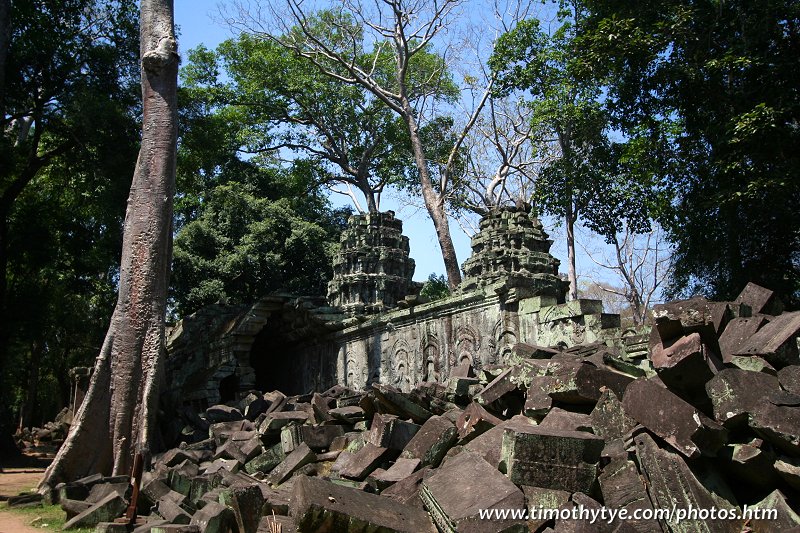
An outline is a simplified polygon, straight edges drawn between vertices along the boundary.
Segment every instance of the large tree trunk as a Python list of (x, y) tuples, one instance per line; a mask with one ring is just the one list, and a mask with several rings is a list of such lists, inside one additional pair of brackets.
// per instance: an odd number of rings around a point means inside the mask
[(434, 225), (441, 251), (450, 290), (455, 290), (462, 281), (460, 268), (449, 228), (449, 224), (444, 205), (444, 198), (437, 194), (433, 186), (428, 170), (426, 158), (418, 130), (418, 126), (414, 117), (414, 112), (409, 102), (406, 99), (403, 103), (403, 116), (408, 129), (413, 153), (419, 176), (422, 196), (429, 215)]
[(577, 284), (576, 263), (574, 225), (577, 218), (573, 209), (573, 204), (571, 199), (567, 206), (565, 219), (566, 229), (566, 235), (568, 258), (568, 273), (569, 285), (568, 300), (572, 301), (578, 298)]
[(140, 451), (147, 455), (153, 436), (161, 376), (167, 287), (171, 252), (172, 207), (175, 177), (177, 126), (176, 102), (178, 59), (174, 31), (173, 2), (169, 0), (142, 0), (140, 16), (141, 55), (142, 61), (143, 128), (142, 143), (133, 178), (124, 227), (118, 299), (104, 343), (96, 362), (89, 388), (67, 439), (45, 474), (41, 487), (99, 472), (110, 474), (128, 473), (134, 454)]

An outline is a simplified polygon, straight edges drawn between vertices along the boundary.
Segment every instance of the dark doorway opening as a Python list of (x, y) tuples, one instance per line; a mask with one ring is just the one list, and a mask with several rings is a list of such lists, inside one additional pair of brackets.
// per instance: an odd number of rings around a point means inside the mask
[(284, 332), (290, 327), (280, 316), (272, 315), (255, 339), (252, 346), (250, 356), (250, 364), (255, 373), (256, 389), (262, 392), (277, 390), (289, 395), (301, 394), (305, 391), (301, 391), (302, 362), (293, 349)]
[(237, 400), (237, 394), (239, 390), (239, 379), (234, 373), (220, 380), (219, 385), (220, 402), (224, 403)]

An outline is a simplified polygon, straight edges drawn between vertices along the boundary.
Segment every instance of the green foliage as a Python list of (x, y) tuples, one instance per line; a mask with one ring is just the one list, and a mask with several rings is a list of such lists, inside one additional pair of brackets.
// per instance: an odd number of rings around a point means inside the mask
[(800, 71), (797, 66), (800, 19), (800, 4), (791, 0), (768, 2), (729, 1), (697, 2), (670, 1), (625, 3), (602, 0), (585, 1), (587, 16), (575, 56), (583, 75), (605, 80), (614, 128), (633, 140), (639, 148), (630, 155), (640, 166), (652, 168), (667, 185), (674, 199), (662, 220), (676, 246), (676, 267), (672, 283), (672, 295), (700, 292), (723, 299), (734, 297), (748, 281), (755, 281), (796, 299), (800, 298), (800, 230), (796, 214), (800, 191), (800, 131), (797, 127), (800, 111)]
[[(368, 210), (375, 211), (381, 192), (389, 185), (407, 186), (416, 176), (405, 123), (365, 86), (344, 81), (350, 74), (339, 64), (319, 54), (311, 61), (277, 41), (303, 42), (305, 38), (299, 28), (294, 28), (285, 35), (269, 37), (243, 34), (224, 42), (214, 51), (201, 47), (189, 53), (189, 62), (182, 72), (184, 100), (192, 102), (183, 115), (189, 120), (207, 121), (199, 135), (218, 143), (218, 148), (231, 154), (230, 146), (250, 154), (270, 154), (287, 160), (306, 159), (312, 172), (314, 187), (342, 184), (352, 185), (365, 196)], [(373, 72), (378, 83), (392, 91), (398, 91), (394, 52), (384, 43), (375, 43), (370, 49), (365, 42), (363, 30), (344, 10), (321, 10), (307, 18), (308, 30), (329, 49), (349, 58), (359, 67)], [(409, 97), (413, 103), (425, 99), (453, 102), (459, 92), (444, 64), (444, 58), (424, 48), (411, 57), (408, 73)], [(193, 167), (204, 171), (194, 177), (208, 175), (210, 168), (195, 159)], [(440, 128), (432, 123), (427, 130), (433, 134)], [(443, 154), (432, 153), (432, 167), (436, 157)]]
[(559, 26), (551, 33), (544, 32), (538, 20), (523, 20), (512, 30), (499, 38), (489, 64), (497, 76), (497, 93), (504, 96), (514, 91), (525, 91), (529, 96), (533, 122), (532, 141), (539, 157), (545, 161), (538, 177), (532, 202), (541, 213), (562, 218), (580, 219), (592, 230), (610, 240), (625, 224), (641, 232), (649, 229), (650, 214), (656, 202), (652, 180), (646, 172), (634, 173), (628, 160), (635, 161), (626, 154), (632, 148), (624, 143), (611, 141), (611, 124), (603, 99), (603, 87), (593, 79), (581, 77), (575, 58), (575, 38), (578, 28), (575, 23), (584, 14), (575, 6), (576, 12), (563, 8), (559, 13)]
[[(210, 126), (221, 135), (216, 138), (252, 154), (270, 153), (289, 158), (305, 157), (314, 167), (314, 186), (342, 183), (352, 184), (363, 193), (371, 209), (375, 209), (375, 197), (387, 184), (397, 180), (408, 164), (400, 155), (399, 147), (407, 143), (402, 124), (384, 105), (360, 87), (344, 84), (319, 73), (313, 65), (272, 41), (243, 34), (236, 39), (223, 42), (215, 52), (200, 48), (190, 53), (190, 64), (182, 72), (187, 95), (196, 102), (195, 107), (217, 107)], [(227, 128), (229, 133), (217, 130)]]
[(435, 273), (431, 273), (420, 291), (420, 296), (430, 301), (434, 301), (448, 297), (451, 293), (446, 277), (443, 275), (436, 275)]
[(38, 387), (38, 409), (31, 414), (36, 425), (51, 419), (68, 400), (70, 383), (66, 371), (72, 366), (90, 364), (98, 352), (114, 302), (125, 204), (138, 148), (139, 133), (138, 28), (136, 7), (128, 2), (71, 0), (63, 2), (14, 2), (12, 6), (12, 31), (8, 57), (0, 147), (0, 220), (9, 238), (0, 245), (4, 260), (3, 324), (2, 393), (0, 419), (19, 408), (30, 384)]
[(278, 180), (287, 179), (283, 171), (273, 169), (257, 172), (263, 177), (260, 184), (233, 181), (218, 185), (206, 193), (199, 216), (184, 226), (175, 238), (171, 289), (174, 307), (179, 316), (184, 316), (207, 304), (222, 301), (249, 303), (266, 294), (279, 290), (295, 294), (323, 296), (331, 275), (332, 253), (348, 213), (328, 210), (325, 203), (294, 194), (286, 184), (276, 193), (270, 193), (268, 188), (279, 189)]

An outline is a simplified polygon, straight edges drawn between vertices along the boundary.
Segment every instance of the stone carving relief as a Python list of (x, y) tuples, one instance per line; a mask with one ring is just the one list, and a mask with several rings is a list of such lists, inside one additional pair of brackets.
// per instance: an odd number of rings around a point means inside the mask
[(367, 367), (365, 354), (357, 354), (353, 352), (347, 352), (345, 367), (346, 377), (345, 382), (346, 386), (355, 390), (362, 390), (366, 387), (367, 381)]
[(391, 384), (404, 392), (410, 391), (416, 381), (411, 350), (408, 344), (405, 340), (401, 339), (395, 342), (391, 351), (392, 355), (391, 360)]
[(426, 335), (423, 339), (421, 344), (421, 348), (423, 364), (423, 381), (430, 382), (438, 382), (441, 380), (442, 362), (442, 353), (438, 339), (435, 337)]
[(540, 324), (539, 343), (548, 346), (562, 345), (567, 346), (582, 344), (586, 338), (586, 327), (582, 319), (576, 320), (571, 318), (548, 322), (544, 324)]
[(451, 362), (452, 367), (465, 363), (471, 364), (474, 368), (478, 369), (482, 367), (482, 361), (478, 356), (480, 345), (480, 337), (476, 331), (470, 326), (460, 326), (456, 331), (455, 337), (454, 352)]
[(500, 319), (496, 324), (493, 330), (492, 338), (490, 341), (489, 351), (490, 357), (489, 364), (502, 364), (507, 363), (512, 351), (512, 347), (517, 343), (517, 335), (513, 328), (505, 324)]

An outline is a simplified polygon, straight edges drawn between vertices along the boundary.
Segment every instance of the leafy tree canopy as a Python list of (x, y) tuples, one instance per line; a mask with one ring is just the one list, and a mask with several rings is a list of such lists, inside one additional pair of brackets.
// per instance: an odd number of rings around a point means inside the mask
[[(228, 125), (232, 133), (211, 136), (210, 139), (221, 139), (248, 154), (270, 153), (291, 160), (300, 157), (308, 160), (314, 168), (312, 187), (336, 184), (352, 185), (363, 194), (369, 211), (377, 211), (380, 194), (386, 186), (408, 178), (413, 162), (409, 154), (408, 137), (403, 121), (365, 88), (324, 75), (309, 59), (302, 57), (273, 40), (258, 35), (242, 34), (236, 38), (224, 42), (214, 51), (200, 47), (189, 54), (190, 62), (183, 72), (185, 90), (199, 107), (214, 108), (212, 131)], [(334, 11), (321, 11), (313, 16), (311, 22), (318, 38), (335, 50), (346, 48), (360, 64), (373, 64), (381, 80), (392, 85), (393, 55), (379, 46), (371, 51), (364, 49), (363, 34), (344, 14)], [(446, 72), (439, 56), (424, 52), (414, 56), (409, 75), (415, 80), (413, 98), (419, 100), (432, 97), (449, 98), (456, 96), (456, 90), (451, 80), (438, 72)]]
[(609, 114), (603, 100), (603, 88), (596, 80), (582, 77), (575, 59), (575, 38), (583, 13), (577, 5), (574, 10), (562, 9), (559, 13), (559, 25), (551, 34), (545, 31), (538, 20), (524, 20), (498, 40), (489, 64), (498, 77), (497, 91), (501, 96), (514, 91), (523, 91), (529, 96), (528, 105), (531, 109), (533, 126), (531, 140), (542, 162), (532, 200), (541, 213), (563, 218), (569, 216), (582, 219), (589, 228), (609, 240), (625, 225), (644, 232), (649, 229), (650, 214), (655, 208), (657, 200), (651, 174), (640, 172), (634, 173), (629, 165), (631, 146), (621, 140), (613, 141)]
[(445, 275), (436, 275), (435, 273), (431, 273), (425, 283), (424, 283), (420, 292), (420, 296), (427, 298), (430, 302), (448, 297), (451, 293)]
[(661, 218), (677, 248), (672, 294), (699, 292), (719, 298), (733, 298), (748, 281), (756, 281), (798, 301), (800, 285), (800, 230), (796, 214), (800, 191), (800, 90), (800, 71), (796, 66), (800, 47), (800, 4), (791, 0), (764, 2), (733, 1), (687, 2), (677, 0), (624, 3), (601, 0), (585, 1), (586, 15), (574, 59), (585, 77), (604, 80), (614, 128), (631, 138), (637, 148), (635, 165), (656, 170), (669, 185), (673, 198), (670, 214)]
[(259, 297), (278, 290), (295, 294), (324, 296), (331, 273), (332, 256), (337, 238), (346, 220), (347, 213), (331, 212), (324, 208), (310, 209), (287, 197), (270, 198), (252, 184), (231, 182), (214, 187), (207, 196), (200, 216), (184, 226), (176, 238), (174, 248), (172, 289), (176, 310), (179, 315), (185, 315), (215, 301), (252, 302)]
[[(122, 219), (139, 141), (138, 23), (136, 6), (128, 2), (80, 0), (58, 2), (12, 2), (9, 42), (0, 97), (0, 226), (0, 309), (7, 310), (0, 320), (0, 365), (4, 381), (0, 403), (0, 426), (9, 412), (24, 403), (28, 408), (22, 414), (25, 423), (46, 421), (69, 399), (68, 369), (72, 366), (89, 364), (98, 352), (116, 291)], [(35, 403), (42, 407), (35, 412), (29, 409)]]

